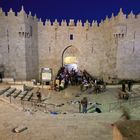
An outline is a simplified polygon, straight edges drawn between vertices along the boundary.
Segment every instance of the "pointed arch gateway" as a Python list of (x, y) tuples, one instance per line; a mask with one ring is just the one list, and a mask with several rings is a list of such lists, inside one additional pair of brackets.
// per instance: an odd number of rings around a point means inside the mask
[(79, 52), (79, 51), (75, 46), (71, 45), (67, 47), (63, 50), (62, 55), (62, 67), (65, 66), (72, 67), (70, 68), (75, 67), (73, 68), (77, 69), (78, 62), (79, 58), (78, 60)]

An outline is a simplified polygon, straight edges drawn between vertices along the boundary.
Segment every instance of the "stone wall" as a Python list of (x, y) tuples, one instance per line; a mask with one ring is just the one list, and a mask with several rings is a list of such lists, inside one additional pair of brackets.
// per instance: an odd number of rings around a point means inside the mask
[(5, 14), (1, 9), (0, 14), (0, 64), (3, 64), (5, 67), (5, 76), (14, 76), (18, 79), (24, 79), (29, 80), (33, 78), (38, 79), (40, 75), (40, 71), (42, 67), (48, 67), (53, 69), (53, 75), (55, 76), (58, 70), (62, 65), (62, 54), (65, 49), (69, 46), (75, 50), (74, 54), (69, 47), (63, 56), (74, 55), (77, 59), (78, 68), (82, 70), (86, 69), (92, 75), (102, 78), (106, 81), (111, 82), (115, 79), (131, 79), (140, 80), (140, 45), (139, 47), (140, 41), (140, 15), (135, 16), (132, 12), (127, 16), (123, 13), (121, 8), (117, 16), (112, 15), (111, 19), (107, 17), (104, 21), (100, 21), (99, 26), (95, 20), (91, 24), (87, 21), (83, 24), (79, 19), (76, 23), (74, 20), (70, 20), (68, 24), (64, 19), (60, 24), (56, 19), (53, 23), (48, 20), (44, 23), (35, 16), (34, 18), (29, 12), (29, 15), (26, 14), (23, 8), (15, 17), (15, 13), (11, 9), (6, 17)]

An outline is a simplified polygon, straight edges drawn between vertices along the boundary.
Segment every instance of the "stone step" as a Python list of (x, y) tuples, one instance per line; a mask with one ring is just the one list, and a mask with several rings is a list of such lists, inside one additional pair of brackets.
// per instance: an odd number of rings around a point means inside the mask
[(28, 99), (29, 102), (33, 96), (33, 92)]
[(27, 95), (28, 91), (23, 91), (18, 95), (18, 99), (19, 97), (22, 101), (26, 95)]
[(13, 93), (13, 98), (17, 98), (18, 96), (22, 91), (20, 90), (16, 90), (14, 94)]
[(32, 91), (30, 92), (28, 92), (24, 99), (25, 101), (29, 101), (32, 97), (33, 95)]
[(16, 90), (16, 88), (11, 88), (3, 94), (7, 95), (5, 96), (7, 97), (11, 96)]
[(6, 91), (10, 89), (10, 87), (8, 87), (0, 91), (0, 95), (4, 94)]

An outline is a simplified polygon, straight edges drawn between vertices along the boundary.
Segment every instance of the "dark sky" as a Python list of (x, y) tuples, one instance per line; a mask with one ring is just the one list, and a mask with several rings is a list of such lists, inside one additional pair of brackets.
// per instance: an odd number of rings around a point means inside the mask
[(87, 18), (91, 23), (92, 20), (96, 20), (100, 21), (100, 20), (105, 18), (106, 15), (111, 16), (112, 12), (113, 12), (115, 16), (118, 12), (120, 8), (123, 8), (124, 13), (128, 14), (132, 9), (135, 14), (136, 14), (140, 13), (140, 0), (0, 0), (0, 8), (1, 6), (5, 12), (6, 10), (6, 12), (12, 7), (14, 11), (20, 11), (21, 5), (24, 5), (25, 11), (28, 13), (30, 10), (34, 16), (35, 12), (36, 13), (38, 18), (42, 18), (43, 21), (45, 21), (45, 19), (51, 19), (51, 21), (54, 21), (54, 19), (59, 19), (57, 20), (61, 21), (61, 19), (73, 19), (77, 20), (78, 19), (82, 19), (84, 22)]

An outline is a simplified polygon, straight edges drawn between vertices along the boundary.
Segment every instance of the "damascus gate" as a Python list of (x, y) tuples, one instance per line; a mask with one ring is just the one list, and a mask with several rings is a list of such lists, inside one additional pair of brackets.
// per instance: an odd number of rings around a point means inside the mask
[(113, 82), (119, 79), (127, 79), (140, 80), (140, 15), (134, 15), (132, 11), (129, 15), (125, 15), (121, 9), (116, 16), (107, 17), (99, 23), (93, 19), (93, 23), (89, 23), (88, 20), (85, 23), (80, 20), (75, 21), (71, 18), (68, 23), (63, 19), (60, 23), (56, 20), (52, 22), (48, 20), (44, 23), (39, 19), (31, 14), (32, 13), (27, 14), (22, 6), (22, 9), (16, 14), (11, 8), (7, 14), (0, 8), (0, 75), (4, 77), (13, 77), (17, 80), (23, 80), (40, 79), (40, 73), (42, 68), (51, 68), (53, 73), (54, 78), (57, 74), (58, 70), (63, 66), (69, 69), (85, 70), (92, 75), (103, 79), (107, 82)]

